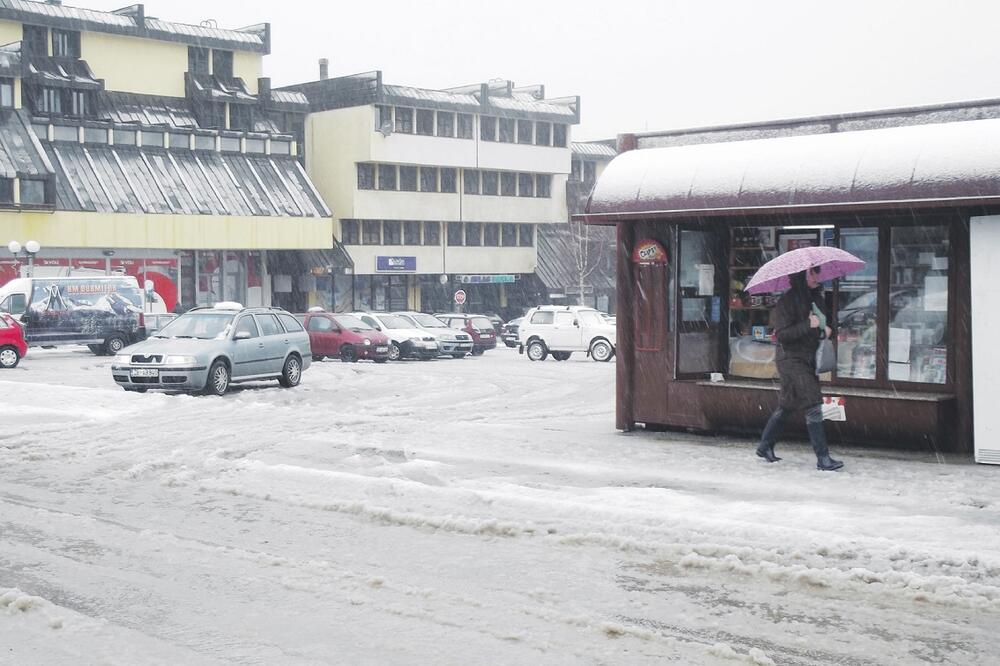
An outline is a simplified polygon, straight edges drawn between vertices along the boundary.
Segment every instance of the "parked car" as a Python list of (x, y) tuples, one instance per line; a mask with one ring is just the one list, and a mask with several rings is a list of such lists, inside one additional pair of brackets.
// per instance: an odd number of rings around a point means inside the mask
[(487, 319), (489, 319), (493, 326), (495, 334), (499, 335), (504, 324), (504, 320), (498, 315), (494, 313), (489, 313), (485, 315)]
[(518, 329), (523, 320), (523, 317), (518, 317), (505, 323), (501, 329), (500, 338), (505, 345), (509, 348), (515, 348), (518, 344)]
[(114, 355), (128, 345), (143, 340), (146, 336), (144, 317), (145, 301), (144, 293), (133, 276), (102, 276), (34, 278), (17, 278), (0, 287), (0, 311), (17, 317), (24, 326), (25, 339), (28, 345), (48, 347), (69, 344), (85, 344), (96, 354)]
[(444, 313), (434, 315), (453, 329), (463, 331), (471, 336), (473, 344), (471, 354), (480, 356), (486, 350), (495, 348), (497, 335), (491, 321), (486, 316), (458, 313)]
[(428, 331), (416, 327), (410, 322), (398, 316), (386, 313), (357, 312), (352, 314), (370, 326), (385, 334), (389, 341), (388, 358), (394, 361), (409, 358), (417, 358), (423, 360), (428, 360), (438, 357), (440, 349), (439, 344), (435, 336)]
[(320, 361), (326, 357), (340, 358), (342, 362), (355, 362), (362, 359), (369, 359), (379, 363), (385, 363), (389, 358), (389, 338), (354, 315), (322, 312), (310, 312), (296, 316), (303, 324), (309, 335), (313, 361)]
[(312, 357), (308, 334), (296, 318), (280, 308), (266, 307), (245, 308), (237, 303), (222, 302), (212, 307), (198, 307), (178, 316), (147, 340), (127, 348), (115, 356), (111, 369), (114, 380), (127, 391), (145, 392), (149, 389), (199, 391), (206, 394), (223, 395), (232, 383), (256, 380), (277, 379), (282, 387), (293, 387), (299, 384), (302, 372), (310, 366)]
[(542, 361), (550, 354), (558, 361), (568, 360), (573, 352), (585, 351), (594, 361), (608, 361), (614, 356), (616, 347), (616, 328), (606, 322), (598, 310), (581, 306), (541, 306), (529, 310), (519, 328), (519, 353), (527, 353), (530, 361)]
[(436, 337), (438, 341), (441, 355), (447, 355), (457, 358), (463, 358), (473, 350), (473, 343), (472, 336), (466, 332), (453, 330), (441, 320), (429, 314), (409, 311), (393, 313), (420, 328), (426, 330)]
[(145, 328), (147, 336), (151, 335), (163, 327), (178, 316), (176, 313), (144, 313), (143, 317), (145, 324)]
[(8, 369), (16, 367), (23, 356), (27, 355), (27, 346), (21, 325), (10, 314), (0, 314), (0, 368)]

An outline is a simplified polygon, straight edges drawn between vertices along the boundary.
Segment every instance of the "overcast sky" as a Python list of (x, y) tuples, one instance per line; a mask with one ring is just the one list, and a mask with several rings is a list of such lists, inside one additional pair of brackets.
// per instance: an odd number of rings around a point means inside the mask
[[(318, 58), (328, 57), (332, 76), (381, 69), (387, 83), (440, 89), (502, 77), (521, 85), (544, 83), (548, 97), (581, 95), (583, 121), (574, 131), (574, 140), (609, 138), (621, 132), (666, 129), (996, 97), (1000, 97), (1000, 50), (995, 33), (1000, 22), (1000, 2), (989, 0), (842, 0), (832, 3), (807, 0), (613, 0), (599, 4), (559, 0), (507, 0), (503, 2), (440, 0), (337, 0), (319, 3), (302, 0), (149, 0), (146, 14), (190, 24), (213, 18), (223, 29), (270, 21), (272, 28), (272, 54), (265, 58), (265, 72), (276, 86), (318, 78)], [(122, 6), (127, 0), (67, 0), (66, 4), (108, 10)]]

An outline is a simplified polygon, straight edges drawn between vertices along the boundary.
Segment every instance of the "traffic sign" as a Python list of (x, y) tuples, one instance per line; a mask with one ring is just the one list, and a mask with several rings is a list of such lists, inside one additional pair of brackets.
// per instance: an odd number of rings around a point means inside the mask
[(463, 290), (457, 290), (454, 295), (454, 302), (458, 305), (463, 305), (466, 301), (466, 292)]

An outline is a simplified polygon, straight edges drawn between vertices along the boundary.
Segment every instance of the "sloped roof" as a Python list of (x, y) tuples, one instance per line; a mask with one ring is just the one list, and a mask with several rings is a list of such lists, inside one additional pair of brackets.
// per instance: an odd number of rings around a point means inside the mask
[(684, 146), (633, 150), (621, 154), (611, 161), (594, 188), (585, 216), (609, 220), (637, 217), (678, 217), (703, 215), (828, 209), (1000, 203), (1000, 119), (982, 120)]
[(607, 144), (596, 142), (571, 142), (571, 152), (576, 155), (612, 159), (618, 154), (615, 149)]
[(32, 132), (28, 128), (28, 120), (25, 112), (20, 110), (15, 112), (0, 112), (0, 177), (12, 178), (18, 175), (47, 175), (53, 171)]
[(175, 128), (194, 128), (198, 126), (191, 101), (185, 98), (168, 97), (120, 92), (106, 91), (97, 96), (96, 111), (98, 118), (124, 124), (135, 123), (143, 125), (165, 125)]

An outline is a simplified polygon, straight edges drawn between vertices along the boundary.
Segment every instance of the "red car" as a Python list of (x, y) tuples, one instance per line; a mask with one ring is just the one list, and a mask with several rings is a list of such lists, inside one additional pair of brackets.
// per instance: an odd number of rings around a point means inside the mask
[(17, 366), (20, 360), (27, 352), (27, 347), (21, 326), (10, 314), (2, 313), (0, 317), (0, 368), (13, 368)]
[(435, 314), (435, 316), (453, 329), (460, 330), (468, 333), (472, 337), (473, 343), (472, 355), (481, 355), (486, 350), (495, 348), (497, 343), (497, 334), (492, 322), (485, 316), (459, 313)]
[(344, 362), (355, 362), (362, 359), (369, 359), (379, 363), (387, 362), (389, 355), (389, 339), (383, 334), (353, 315), (321, 312), (312, 312), (296, 316), (303, 324), (309, 335), (313, 361), (319, 361), (326, 357), (338, 357)]

